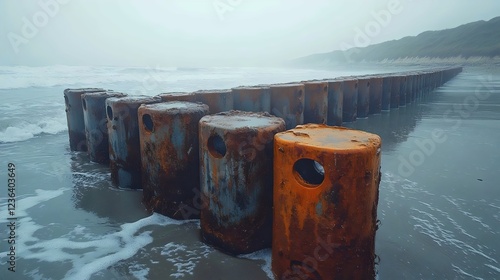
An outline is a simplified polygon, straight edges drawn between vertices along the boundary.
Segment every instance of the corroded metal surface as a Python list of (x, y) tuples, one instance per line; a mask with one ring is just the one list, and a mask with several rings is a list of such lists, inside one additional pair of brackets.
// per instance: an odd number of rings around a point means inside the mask
[(198, 124), (201, 118), (210, 112), (206, 104), (177, 101), (139, 106), (138, 112), (141, 152), (142, 169), (143, 203), (149, 211), (154, 211), (176, 219), (192, 219), (199, 218), (199, 190), (200, 186), (199, 165), (199, 145)]
[(326, 124), (328, 111), (328, 82), (324, 81), (303, 81), (305, 91), (304, 92), (304, 123)]
[(304, 97), (305, 87), (303, 84), (293, 83), (291, 84), (275, 84), (270, 86), (271, 90), (271, 114), (276, 116), (285, 120), (287, 130), (293, 128), (297, 125), (304, 123)]
[(369, 98), (370, 102), (369, 107), (369, 114), (377, 114), (381, 113), (382, 108), (382, 104), (383, 82), (383, 77), (381, 76), (374, 76), (370, 78), (370, 89)]
[(85, 126), (83, 113), (82, 102), (81, 96), (86, 93), (97, 92), (103, 92), (106, 90), (99, 88), (83, 88), (79, 89), (64, 89), (65, 109), (66, 113), (69, 136), (70, 148), (71, 151), (87, 151), (87, 146), (85, 132)]
[(95, 93), (86, 93), (82, 95), (82, 105), (84, 116), (85, 130), (89, 159), (94, 162), (105, 164), (109, 163), (109, 146), (106, 111), (106, 106), (105, 102), (107, 98), (116, 97), (122, 97), (127, 96), (122, 93), (112, 92), (99, 92)]
[(338, 126), (342, 125), (343, 105), (343, 82), (340, 80), (328, 80), (328, 104), (327, 125)]
[(196, 95), (196, 101), (208, 105), (210, 114), (215, 114), (217, 113), (229, 111), (233, 109), (233, 99), (232, 90), (201, 90), (193, 93)]
[(346, 78), (342, 79), (343, 83), (343, 122), (352, 122), (357, 119), (358, 95), (358, 81), (355, 79)]
[(387, 111), (390, 110), (391, 99), (392, 81), (392, 77), (388, 76), (385, 76), (383, 79), (382, 92), (382, 109), (383, 111)]
[(370, 98), (370, 78), (368, 77), (358, 77), (358, 92), (357, 113), (357, 118), (364, 118), (368, 117), (369, 112)]
[(288, 131), (276, 134), (274, 148), (274, 210), (272, 256), (272, 270), (276, 279), (374, 279), (375, 243), (379, 182), (380, 184), (380, 137), (369, 133), (337, 127), (329, 127), (321, 125), (304, 125)]
[(283, 120), (265, 113), (253, 113), (237, 111), (232, 111), (203, 117), (200, 121), (200, 165), (202, 205), (200, 221), (201, 225), (201, 233), (203, 241), (227, 253), (236, 255), (255, 251), (270, 246), (272, 235), (272, 199), (273, 165), (273, 140), (275, 133), (285, 130), (285, 124)]
[(108, 98), (106, 101), (106, 111), (108, 119), (109, 150), (110, 160), (111, 177), (113, 184), (120, 188), (135, 189), (141, 189), (141, 162), (138, 119), (138, 108), (143, 104), (148, 104), (161, 102), (161, 97), (137, 96), (131, 96), (119, 98)]
[(162, 100), (163, 102), (178, 101), (196, 102), (196, 96), (194, 93), (186, 92), (170, 92), (166, 93), (163, 93), (158, 95)]
[(400, 76), (395, 75), (391, 77), (391, 84), (392, 82), (391, 89), (391, 97), (390, 108), (399, 108), (399, 102), (401, 86), (401, 76)]
[(246, 111), (251, 112), (271, 112), (271, 92), (270, 87), (266, 86), (254, 86), (250, 87), (246, 86), (241, 86), (243, 87), (232, 88), (233, 98), (233, 104), (234, 110)]

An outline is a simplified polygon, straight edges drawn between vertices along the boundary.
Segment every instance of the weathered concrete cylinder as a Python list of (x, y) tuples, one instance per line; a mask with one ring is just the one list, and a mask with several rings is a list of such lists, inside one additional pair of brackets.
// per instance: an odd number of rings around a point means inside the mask
[(328, 82), (324, 81), (305, 81), (301, 83), (303, 83), (305, 87), (304, 96), (304, 123), (326, 124), (327, 119), (328, 107)]
[(391, 106), (391, 99), (392, 81), (392, 77), (390, 76), (386, 76), (383, 78), (382, 95), (382, 109), (383, 111), (387, 111), (390, 110)]
[(383, 82), (383, 78), (379, 76), (374, 76), (370, 78), (370, 88), (369, 97), (370, 101), (369, 108), (369, 114), (377, 114), (381, 113), (382, 108), (382, 104)]
[(369, 113), (370, 95), (370, 78), (368, 77), (358, 77), (358, 92), (357, 113), (357, 118), (367, 118)]
[(274, 203), (272, 261), (272, 270), (276, 279), (374, 279), (375, 242), (378, 196), (380, 177), (380, 154), (381, 140), (379, 136), (365, 132), (337, 127), (328, 127), (320, 125), (303, 125), (275, 136), (274, 153)]
[(158, 95), (162, 100), (162, 102), (181, 101), (192, 102), (196, 102), (196, 96), (194, 93), (184, 92), (169, 92), (167, 93), (163, 93)]
[(233, 99), (233, 104), (234, 110), (246, 111), (251, 112), (271, 112), (271, 91), (270, 87), (266, 86), (245, 86), (241, 87), (237, 87), (232, 89)]
[(82, 105), (82, 101), (81, 96), (86, 93), (99, 92), (103, 92), (106, 90), (99, 88), (82, 88), (78, 89), (64, 89), (65, 109), (66, 113), (69, 136), (70, 148), (71, 151), (87, 151), (87, 146), (85, 132), (85, 125)]
[(86, 93), (82, 95), (82, 106), (84, 115), (85, 131), (87, 146), (87, 151), (89, 155), (89, 159), (94, 162), (104, 164), (109, 164), (109, 146), (106, 111), (106, 105), (105, 103), (107, 98), (116, 97), (122, 97), (126, 96), (125, 94), (116, 92), (97, 92), (95, 93)]
[(270, 86), (271, 90), (271, 114), (272, 114), (285, 120), (286, 125), (286, 129), (290, 129), (300, 124), (304, 124), (304, 98), (305, 86), (302, 84), (275, 84)]
[(407, 100), (407, 84), (408, 80), (406, 75), (401, 75), (400, 78), (400, 82), (399, 107), (406, 106)]
[(255, 113), (236, 111), (232, 111), (203, 117), (200, 121), (200, 164), (202, 205), (200, 221), (201, 225), (201, 235), (204, 242), (218, 248), (227, 253), (236, 255), (256, 251), (270, 246), (272, 237), (272, 216), (273, 140), (275, 133), (283, 131), (286, 123), (281, 119), (265, 113)]
[(342, 125), (343, 117), (343, 82), (340, 80), (327, 80), (328, 84), (328, 107), (327, 120), (327, 124), (333, 126), (338, 126)]
[(399, 108), (399, 104), (401, 87), (401, 76), (396, 76), (396, 75), (391, 77), (391, 84), (392, 82), (391, 89), (391, 97), (390, 108)]
[(119, 98), (108, 98), (106, 101), (106, 109), (108, 120), (109, 148), (110, 160), (111, 178), (114, 185), (120, 188), (133, 189), (142, 189), (140, 141), (139, 134), (138, 109), (142, 104), (148, 104), (161, 102), (161, 97), (135, 96)]
[(358, 95), (358, 81), (355, 79), (350, 79), (342, 79), (343, 83), (343, 122), (352, 122), (357, 119)]
[(210, 114), (214, 114), (228, 111), (233, 110), (233, 99), (232, 90), (201, 90), (193, 93), (196, 95), (196, 101), (208, 105), (209, 107)]
[(149, 211), (154, 211), (175, 219), (190, 219), (199, 218), (200, 204), (200, 193), (199, 188), (200, 184), (199, 167), (199, 142), (198, 125), (201, 118), (208, 114), (209, 110), (208, 106), (204, 104), (179, 101), (142, 105), (138, 108), (142, 169), (143, 203)]

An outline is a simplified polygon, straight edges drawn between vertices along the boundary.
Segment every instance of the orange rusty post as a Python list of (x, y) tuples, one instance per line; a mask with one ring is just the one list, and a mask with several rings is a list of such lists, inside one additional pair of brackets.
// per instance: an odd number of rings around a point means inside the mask
[(273, 140), (275, 133), (285, 130), (285, 124), (283, 120), (266, 113), (255, 113), (236, 111), (232, 111), (206, 116), (200, 120), (200, 169), (202, 206), (200, 215), (201, 235), (204, 242), (218, 248), (227, 253), (235, 255), (256, 251), (271, 246), (272, 232)]
[(369, 113), (370, 97), (370, 77), (358, 77), (358, 91), (357, 112), (357, 118), (367, 118)]
[(99, 88), (83, 88), (79, 89), (64, 89), (65, 109), (66, 113), (69, 136), (70, 148), (71, 151), (87, 151), (87, 146), (85, 132), (85, 127), (81, 96), (86, 93), (97, 92), (103, 92), (106, 90)]
[(88, 152), (90, 160), (97, 163), (108, 164), (109, 162), (109, 145), (105, 102), (107, 98), (116, 97), (122, 97), (126, 96), (125, 94), (116, 92), (98, 92), (96, 93), (86, 93), (82, 95), (82, 105), (84, 116), (85, 130)]
[(232, 88), (233, 99), (233, 103), (234, 110), (246, 111), (251, 112), (266, 112), (270, 113), (271, 109), (271, 92), (270, 87), (266, 86), (244, 86), (240, 87)]
[(342, 125), (343, 105), (343, 82), (340, 80), (327, 80), (328, 84), (328, 102), (327, 125), (338, 126)]
[(383, 78), (380, 76), (372, 76), (370, 79), (370, 91), (369, 95), (370, 97), (369, 114), (377, 114), (381, 113), (382, 108), (382, 104), (383, 82)]
[(272, 261), (272, 270), (276, 279), (375, 279), (375, 239), (379, 183), (380, 179), (380, 156), (381, 140), (379, 136), (361, 131), (321, 125), (303, 125), (291, 130), (276, 134), (274, 146), (274, 203)]
[(357, 119), (358, 97), (358, 82), (356, 79), (348, 78), (343, 78), (343, 122), (352, 122)]
[(163, 93), (158, 95), (162, 100), (162, 102), (179, 101), (196, 102), (196, 96), (194, 93), (182, 92), (169, 92), (167, 93)]
[(133, 189), (141, 189), (141, 163), (138, 116), (138, 108), (143, 104), (148, 104), (161, 102), (161, 97), (137, 96), (128, 96), (130, 97), (114, 98), (116, 97), (106, 99), (106, 111), (108, 119), (109, 150), (110, 160), (111, 178), (114, 185), (120, 188)]
[(304, 106), (304, 123), (326, 124), (327, 119), (328, 107), (328, 82), (324, 81), (305, 81), (301, 83), (303, 83), (305, 87)]
[(304, 123), (304, 96), (305, 86), (302, 84), (293, 83), (289, 84), (277, 84), (271, 85), (271, 114), (272, 114), (285, 120), (287, 130), (293, 128), (297, 125)]
[(215, 114), (217, 113), (229, 111), (233, 109), (233, 99), (232, 90), (201, 90), (193, 93), (196, 95), (196, 101), (208, 105), (209, 107), (210, 114)]
[(154, 211), (176, 219), (190, 219), (199, 218), (199, 194), (200, 179), (199, 172), (199, 145), (198, 124), (201, 118), (209, 113), (208, 106), (204, 104), (179, 101), (145, 105), (139, 106), (138, 113), (141, 151), (142, 173), (143, 199), (143, 203), (149, 211)]

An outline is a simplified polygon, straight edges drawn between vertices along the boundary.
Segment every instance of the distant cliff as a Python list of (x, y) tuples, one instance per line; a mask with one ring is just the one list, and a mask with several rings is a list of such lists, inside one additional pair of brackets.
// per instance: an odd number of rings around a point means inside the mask
[(291, 61), (291, 65), (302, 66), (318, 66), (332, 64), (351, 62), (381, 62), (389, 60), (395, 60), (399, 61), (406, 60), (416, 60), (413, 58), (436, 58), (437, 60), (455, 57), (459, 57), (466, 60), (475, 57), (491, 57), (500, 56), (500, 16), (487, 21), (478, 21), (462, 25), (455, 28), (437, 31), (427, 31), (422, 33), (417, 36), (407, 37), (401, 39), (381, 43), (361, 48), (352, 48), (345, 51), (339, 50), (327, 53), (315, 54), (299, 58)]

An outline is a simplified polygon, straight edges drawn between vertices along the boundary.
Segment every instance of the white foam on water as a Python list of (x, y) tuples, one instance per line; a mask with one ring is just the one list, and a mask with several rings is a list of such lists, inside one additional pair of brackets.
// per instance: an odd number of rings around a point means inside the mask
[(134, 264), (128, 267), (130, 273), (138, 280), (147, 280), (148, 278), (149, 270), (150, 269), (145, 266), (140, 264)]
[(465, 277), (479, 280), (483, 280), (483, 278), (479, 277), (477, 277), (469, 273), (468, 273), (457, 266), (452, 264), (453, 270), (462, 276), (467, 276)]
[(48, 118), (44, 118), (40, 120), (33, 120), (32, 122), (22, 121), (15, 124), (11, 124), (7, 127), (0, 131), (0, 143), (7, 143), (11, 142), (24, 141), (35, 137), (42, 134), (56, 134), (67, 130), (67, 126), (66, 122), (65, 117), (57, 116), (59, 117)]
[(271, 249), (264, 249), (248, 254), (240, 255), (237, 257), (253, 260), (260, 260), (265, 262), (261, 265), (261, 268), (266, 274), (269, 279), (274, 279), (274, 277), (271, 269), (272, 257), (272, 253)]
[(209, 254), (215, 250), (199, 241), (195, 248), (190, 249), (185, 245), (171, 242), (162, 247), (161, 255), (166, 257), (166, 260), (171, 263), (176, 267), (176, 272), (170, 274), (170, 277), (177, 278), (179, 279), (185, 277), (187, 274), (192, 275), (196, 266), (202, 258), (207, 258)]

